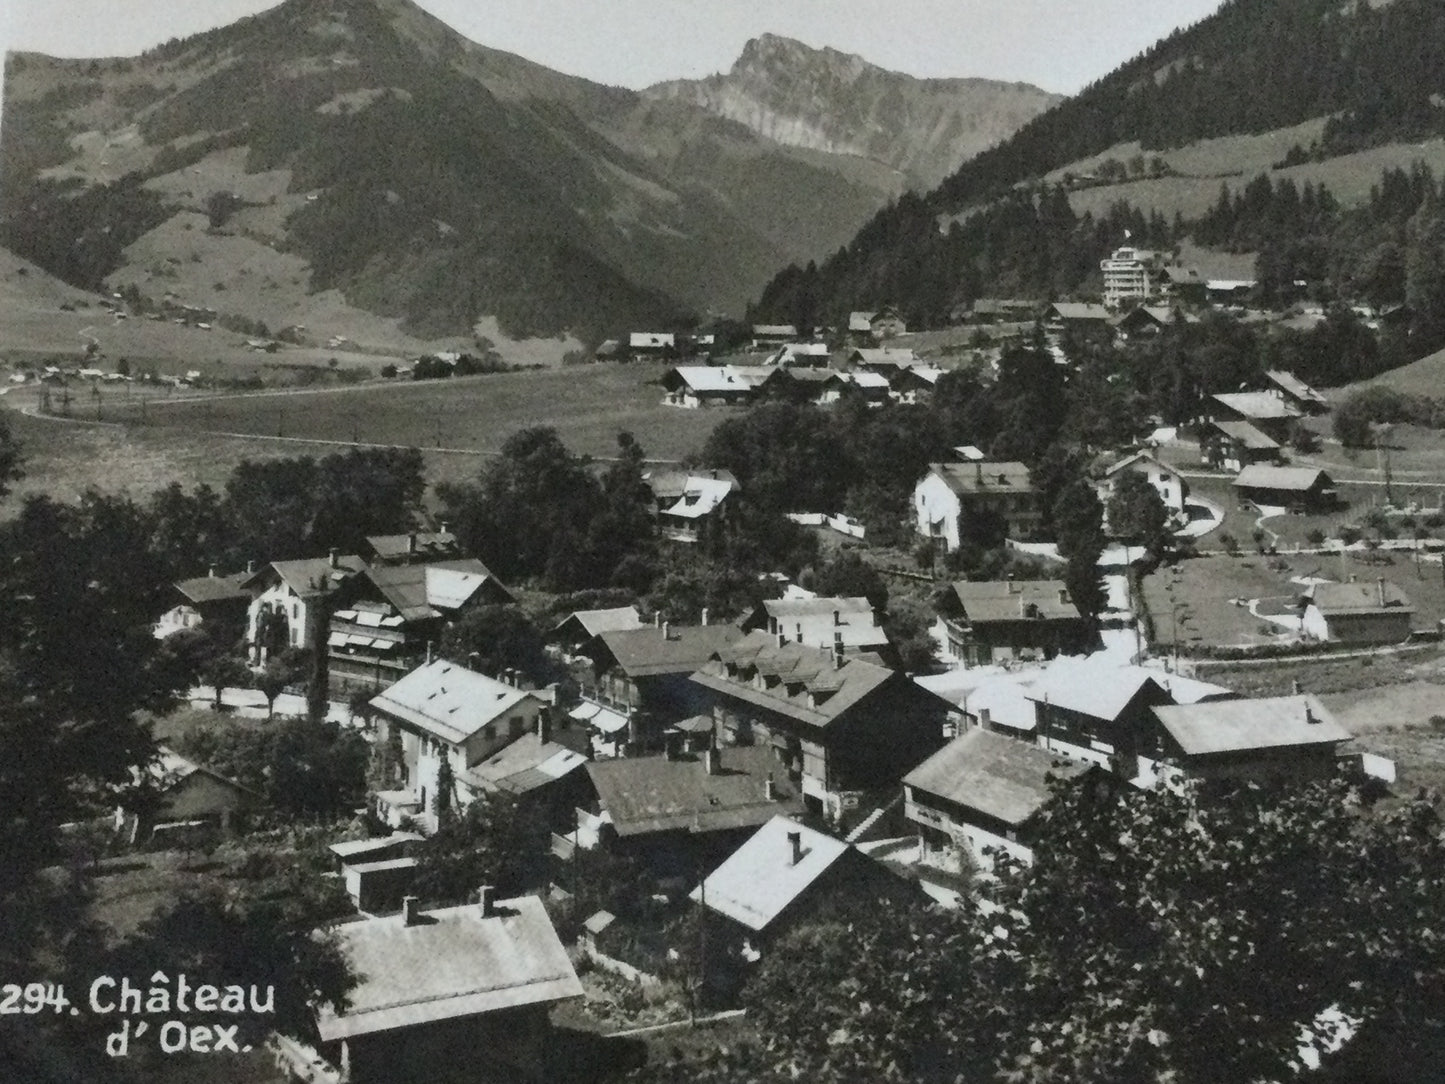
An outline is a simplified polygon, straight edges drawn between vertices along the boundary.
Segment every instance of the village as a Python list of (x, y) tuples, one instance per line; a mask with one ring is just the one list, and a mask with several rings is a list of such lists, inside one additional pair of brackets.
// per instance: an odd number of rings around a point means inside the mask
[[(799, 509), (788, 517), (847, 559), (876, 567), (927, 605), (926, 647), (899, 650), (877, 598), (817, 592), (778, 571), (742, 612), (669, 613), (638, 602), (549, 611), (537, 631), (546, 663), (490, 666), (454, 632), (460, 626), (536, 619), (536, 592), (506, 585), (463, 546), (452, 526), (422, 512), (408, 532), (367, 537), (362, 551), (264, 561), (177, 582), (153, 634), (236, 645), (229, 666), (209, 662), (188, 716), (257, 720), (304, 713), (365, 739), (366, 805), (322, 835), (327, 872), (353, 911), (332, 928), (358, 979), (342, 1007), (321, 1010), (312, 1044), (273, 1034), (268, 1051), (296, 1081), (442, 1079), (455, 1059), (485, 1043), (487, 1080), (566, 1079), (567, 1036), (735, 1025), (742, 993), (780, 939), (869, 900), (959, 912), (986, 905), (980, 889), (1028, 865), (1061, 788), (1124, 788), (1152, 794), (1335, 781), (1388, 794), (1398, 765), (1359, 739), (1311, 685), (1312, 669), (1357, 660), (1434, 657), (1445, 617), (1444, 542), (1423, 528), (1401, 539), (1388, 523), (1441, 524), (1439, 504), (1354, 507), (1299, 433), (1330, 412), (1326, 398), (1289, 372), (1270, 370), (1258, 386), (1209, 396), (1199, 417), (1095, 457), (1082, 485), (1101, 513), (1099, 545), (1083, 549), (1047, 535), (1044, 488), (1028, 465), (961, 444), (898, 497), (918, 561), (903, 569), (898, 547), (872, 548), (865, 525), (838, 509)], [(730, 410), (776, 399), (854, 407), (925, 404), (943, 373), (896, 344), (905, 333), (895, 311), (853, 314), (844, 361), (790, 327), (754, 327), (762, 365), (677, 365), (662, 381), (667, 405)], [(265, 797), (202, 759), (175, 728), (151, 779), (157, 798), (115, 813), (124, 846), (153, 855), (213, 846), (276, 822)], [(644, 470), (645, 504), (660, 544), (685, 558), (723, 532), (744, 488), (730, 469), (702, 465)], [(1146, 336), (1187, 315), (1127, 248), (1104, 264), (1108, 304), (1052, 304), (1028, 333), (1052, 352), (1072, 323), (1105, 323), (1114, 335)], [(1288, 688), (1248, 694), (1200, 674), (1214, 661), (1250, 659), (1286, 666)], [(524, 853), (478, 864), (456, 840), (504, 822)], [(1014, 565), (959, 577), (953, 559), (996, 533)], [(631, 350), (676, 349), (672, 336), (637, 333)], [(508, 884), (464, 882), (469, 870), (507, 870)], [(1100, 587), (1097, 601), (1078, 597), (1080, 582)]]

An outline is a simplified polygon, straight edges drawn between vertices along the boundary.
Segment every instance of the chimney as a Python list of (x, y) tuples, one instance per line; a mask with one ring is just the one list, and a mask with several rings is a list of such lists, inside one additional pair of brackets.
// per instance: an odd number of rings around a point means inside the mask
[(771, 772), (769, 772), (765, 781), (765, 799), (768, 801), (775, 801), (777, 797), (775, 783)]
[(434, 661), (433, 656), (433, 641), (428, 640), (426, 644), (426, 655), (425, 653), (426, 664), (430, 665)]
[(1378, 604), (1382, 607), (1386, 606), (1386, 597), (1385, 582), (1382, 577), (1377, 579)]
[(665, 748), (665, 758), (669, 761), (678, 761), (681, 753), (680, 746), (682, 735), (676, 731), (670, 729), (664, 734)]
[(787, 837), (790, 847), (790, 864), (795, 866), (801, 862), (803, 855), (801, 831), (794, 830), (787, 833)]
[(777, 633), (777, 646), (781, 648), (787, 643), (787, 639), (786, 632), (780, 627)]
[(984, 481), (981, 462), (977, 461), (975, 462), (976, 472), (976, 484), (980, 487), (984, 485)]
[(663, 622), (662, 626), (663, 638), (665, 640), (671, 640), (671, 627), (670, 622)]
[(544, 745), (550, 741), (550, 717), (548, 709), (544, 708), (538, 713), (536, 730), (539, 742)]
[(408, 533), (407, 540), (407, 551), (408, 555), (415, 555), (418, 547), (418, 533), (414, 530)]
[(449, 533), (449, 522), (443, 519), (439, 524), (439, 533), (444, 535)]
[(1312, 705), (1307, 698), (1304, 705), (1305, 721), (1308, 724), (1318, 724), (1322, 720), (1314, 713)]
[(834, 635), (832, 653), (832, 658), (834, 669), (839, 669), (842, 667), (844, 658), (844, 649), (842, 633), (835, 631)]
[(709, 625), (709, 609), (705, 606), (701, 611), (701, 625), (705, 627)]
[(335, 569), (339, 567), (339, 559), (338, 561), (339, 551), (335, 548), (331, 548), (329, 551), (329, 567)]
[(476, 651), (472, 651), (467, 654), (468, 668), (474, 671), (478, 671), (480, 660), (480, 653)]
[(984, 707), (980, 709), (978, 713), (979, 725), (981, 729), (987, 730), (991, 729), (991, 708)]
[(216, 578), (216, 566), (213, 564), (208, 566), (208, 578)]
[(404, 896), (402, 909), (403, 919), (403, 924), (408, 927), (418, 925), (420, 917), (419, 898), (413, 895)]
[(478, 888), (479, 906), (481, 917), (486, 918), (494, 917), (495, 911), (495, 888), (490, 885), (483, 885)]
[(1070, 601), (1069, 591), (1065, 588), (1061, 588), (1058, 592), (1058, 597), (1060, 604), (1068, 604)]
[(1016, 586), (1013, 573), (1008, 573), (1006, 577), (1006, 589), (1007, 593), (1012, 594), (1016, 592)]
[(660, 611), (654, 613), (654, 628), (661, 628), (662, 620)]
[(718, 775), (721, 769), (720, 756), (715, 733), (711, 738), (708, 747), (705, 751), (704, 760), (705, 768), (708, 775)]
[(246, 572), (251, 575), (255, 570), (255, 563), (254, 559), (248, 559), (246, 566)]
[(839, 610), (835, 609), (833, 612), (833, 625), (836, 627), (841, 625), (841, 614)]

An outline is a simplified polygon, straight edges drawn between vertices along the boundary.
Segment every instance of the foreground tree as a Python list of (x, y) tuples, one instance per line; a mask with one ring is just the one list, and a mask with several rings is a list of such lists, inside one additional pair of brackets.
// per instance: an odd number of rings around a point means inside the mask
[(1111, 534), (1130, 543), (1141, 545), (1157, 558), (1169, 545), (1168, 512), (1158, 492), (1142, 474), (1126, 470), (1116, 481), (1107, 503), (1107, 519)]

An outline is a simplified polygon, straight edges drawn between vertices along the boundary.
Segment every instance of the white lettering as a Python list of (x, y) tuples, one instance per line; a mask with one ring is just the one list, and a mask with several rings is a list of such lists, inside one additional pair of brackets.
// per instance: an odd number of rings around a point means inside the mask
[(161, 1027), (159, 1035), (159, 1044), (163, 1052), (168, 1054), (178, 1052), (186, 1048), (188, 1036), (186, 1026), (179, 1021), (169, 1020)]
[(263, 1006), (257, 995), (257, 988), (253, 985), (250, 989), (251, 1012), (256, 1013), (274, 1013), (274, 985), (265, 987), (266, 1000)]
[(101, 1003), (98, 996), (104, 987), (114, 988), (116, 982), (113, 978), (102, 976), (93, 981), (89, 990), (89, 1002), (92, 1013), (105, 1014), (114, 1011), (114, 1004), (105, 1005)]
[(206, 1052), (210, 1050), (211, 1028), (203, 1025), (199, 1025), (190, 1028), (190, 1049), (195, 1052)]
[(195, 988), (195, 996), (194, 1007), (197, 1012), (211, 1012), (216, 1010), (219, 992), (215, 986), (203, 984)]
[(221, 1006), (221, 1011), (228, 1013), (236, 1014), (245, 1013), (245, 993), (242, 987), (233, 985), (226, 987)]

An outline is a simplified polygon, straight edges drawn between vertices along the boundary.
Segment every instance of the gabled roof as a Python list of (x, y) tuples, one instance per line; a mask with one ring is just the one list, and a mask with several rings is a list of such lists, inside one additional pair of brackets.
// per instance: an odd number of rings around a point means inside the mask
[(1212, 421), (1212, 427), (1243, 445), (1246, 449), (1260, 451), (1279, 450), (1280, 444), (1248, 422), (1241, 421)]
[(1051, 305), (1045, 316), (1052, 315), (1064, 321), (1088, 321), (1107, 322), (1114, 316), (1107, 307), (1101, 304), (1060, 302)]
[(691, 471), (654, 469), (645, 471), (642, 476), (642, 480), (651, 490), (658, 501), (676, 501), (685, 493), (689, 482), (694, 479), (726, 480), (736, 489), (741, 488), (734, 474), (724, 468), (700, 468)]
[(1080, 620), (1082, 615), (1068, 594), (1066, 584), (1060, 580), (1012, 580), (1008, 581), (959, 581), (952, 584), (952, 589), (969, 623), (1008, 622), (1024, 620)]
[(357, 840), (348, 840), (330, 844), (328, 849), (345, 863), (351, 865), (373, 861), (373, 856), (383, 855), (389, 852), (402, 850), (422, 841), (425, 837), (416, 832), (397, 831), (385, 837), (373, 837)]
[(636, 605), (612, 608), (574, 611), (554, 626), (552, 636), (559, 636), (566, 626), (575, 622), (582, 633), (589, 638), (608, 631), (620, 631), (645, 627)]
[(768, 628), (768, 621), (776, 621), (779, 630), (796, 640), (801, 625), (804, 639), (819, 647), (829, 647), (838, 636), (847, 648), (882, 648), (890, 644), (887, 635), (877, 622), (876, 612), (865, 597), (848, 598), (799, 598), (766, 600), (744, 625), (749, 628)]
[(736, 486), (731, 480), (689, 475), (679, 500), (661, 513), (666, 516), (687, 519), (699, 519), (708, 516), (720, 506)]
[(1181, 477), (1180, 472), (1162, 461), (1148, 451), (1141, 450), (1127, 456), (1105, 469), (1104, 474), (1108, 477), (1126, 469), (1145, 464), (1149, 470), (1160, 471), (1176, 478)]
[(602, 632), (595, 640), (624, 673), (632, 677), (641, 677), (665, 674), (689, 674), (702, 667), (713, 654), (740, 636), (737, 626), (722, 624), (702, 626), (672, 626), (668, 628), (646, 627), (639, 629)]
[(243, 581), (248, 589), (254, 589), (270, 575), (274, 574), (301, 598), (313, 597), (334, 588), (352, 576), (367, 569), (366, 561), (356, 555), (344, 555), (336, 558), (334, 567), (329, 557), (272, 562)]
[(499, 790), (514, 794), (523, 794), (562, 778), (586, 763), (586, 757), (553, 741), (544, 741), (533, 731), (523, 735), (487, 759), (459, 774), (464, 781), (487, 790)]
[(734, 366), (691, 365), (674, 367), (664, 374), (663, 383), (665, 387), (674, 388), (682, 385), (695, 393), (724, 393), (745, 394), (754, 386), (742, 376)]
[(790, 620), (825, 617), (831, 619), (836, 613), (843, 621), (850, 615), (866, 616), (871, 624), (875, 610), (867, 598), (859, 597), (820, 597), (765, 600), (762, 605), (768, 616), (783, 620)]
[(1163, 727), (1187, 755), (1203, 755), (1305, 745), (1336, 744), (1352, 737), (1314, 695), (1304, 694), (1293, 696), (1228, 700), (1186, 705), (1153, 707), (1152, 711)]
[(904, 368), (916, 365), (919, 359), (912, 348), (902, 347), (878, 347), (876, 348), (856, 348), (849, 353), (849, 359), (859, 365), (878, 365)]
[(1049, 776), (1068, 778), (1088, 770), (1089, 764), (1062, 758), (1018, 739), (975, 728), (955, 739), (908, 774), (903, 780), (904, 785), (971, 809), (1011, 825), (1022, 825), (1041, 810), (1050, 798)]
[(240, 572), (226, 575), (211, 575), (179, 581), (175, 585), (176, 590), (191, 602), (203, 604), (227, 601), (250, 600), (253, 593), (241, 586), (253, 578), (254, 573)]
[[(801, 810), (801, 795), (784, 773), (768, 745), (723, 747), (719, 752), (720, 772), (709, 775), (702, 755), (685, 754), (673, 760), (661, 755), (591, 761), (585, 765), (602, 807), (620, 838), (666, 831), (703, 832), (761, 825), (778, 813)], [(766, 780), (774, 778), (774, 799), (767, 797)]]
[(1250, 420), (1272, 420), (1296, 418), (1300, 416), (1299, 410), (1279, 396), (1268, 392), (1236, 392), (1214, 394), (1211, 399)]
[(795, 325), (753, 325), (752, 332), (755, 337), (796, 337), (798, 333)]
[[(902, 675), (883, 666), (855, 656), (844, 656), (841, 665), (835, 665), (832, 652), (791, 642), (779, 645), (776, 637), (757, 629), (717, 653), (717, 657), (692, 676), (692, 680), (706, 687), (813, 726), (826, 727), (893, 678), (906, 682)], [(755, 687), (753, 674), (764, 674), (765, 688)], [(909, 683), (919, 696), (933, 696)]]
[(871, 332), (871, 324), (874, 316), (874, 312), (854, 311), (849, 314), (848, 327), (849, 332)]
[(318, 1013), (318, 1031), (325, 1042), (583, 996), (584, 990), (539, 898), (530, 896), (496, 902), (493, 916), (484, 917), (479, 906), (472, 904), (423, 912), (419, 924), (408, 926), (401, 914), (339, 925), (333, 929), (339, 948), (359, 980), (349, 992), (347, 1009), (339, 1015), (328, 1008)]
[(1326, 616), (1390, 612), (1399, 613), (1413, 613), (1414, 609), (1408, 596), (1394, 582), (1378, 579), (1372, 582), (1334, 583), (1318, 583), (1311, 588), (1309, 595), (1311, 602)]
[(412, 724), (429, 734), (453, 745), (461, 743), (526, 700), (536, 698), (531, 694), (445, 660), (437, 660), (416, 669), (370, 700), (373, 708)]
[(629, 346), (634, 349), (658, 349), (675, 346), (675, 335), (670, 333), (634, 332), (629, 335)]
[(405, 621), (422, 620), (440, 615), (441, 611), (453, 611), (471, 601), (488, 582), (510, 599), (511, 593), (494, 578), (484, 564), (474, 558), (425, 564), (381, 565), (370, 567), (365, 573), (367, 579)]
[(1265, 373), (1266, 378), (1289, 394), (1303, 401), (1322, 406), (1327, 405), (1327, 400), (1322, 394), (1295, 376), (1292, 372), (1279, 370), (1270, 370)]
[[(813, 885), (851, 849), (848, 844), (784, 816), (774, 816), (690, 893), (690, 898), (754, 931), (763, 931)], [(799, 834), (801, 855), (795, 865), (789, 833)]]
[(157, 748), (156, 759), (144, 769), (151, 782), (162, 792), (170, 791), (196, 775), (206, 776), (236, 790), (255, 797), (255, 793), (246, 786), (215, 771), (178, 754), (168, 747), (163, 745)]
[(1161, 677), (1137, 667), (1119, 667), (1103, 681), (1096, 667), (1092, 673), (1078, 666), (1051, 666), (1025, 692), (1025, 696), (1036, 703), (1045, 703), (1098, 719), (1112, 721), (1117, 719), (1137, 696), (1151, 687), (1158, 693), (1165, 693)]
[(415, 532), (403, 534), (368, 536), (366, 541), (379, 561), (391, 561), (409, 558), (418, 559), (432, 559), (459, 555), (459, 544), (456, 535), (447, 531), (433, 532)]
[(1250, 464), (1245, 467), (1231, 484), (1241, 488), (1253, 488), (1305, 492), (1317, 487), (1327, 490), (1333, 488), (1333, 482), (1329, 475), (1321, 469), (1304, 467), (1283, 467), (1264, 464)]
[(1000, 462), (974, 461), (966, 463), (930, 463), (929, 472), (938, 477), (956, 494), (1004, 492), (1032, 492), (1030, 471), (1024, 463), (1010, 461)]

